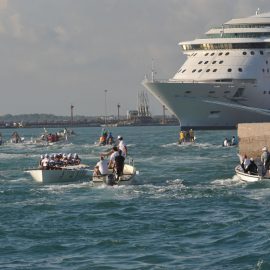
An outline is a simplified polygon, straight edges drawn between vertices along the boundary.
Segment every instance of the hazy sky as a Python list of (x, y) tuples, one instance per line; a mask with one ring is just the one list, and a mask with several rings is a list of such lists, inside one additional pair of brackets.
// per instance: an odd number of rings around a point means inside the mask
[[(117, 114), (117, 104), (120, 103), (120, 113), (124, 115), (128, 109), (137, 109), (137, 99), (138, 91), (145, 90), (141, 84), (145, 75), (151, 73), (151, 60), (154, 59), (158, 77), (163, 79), (172, 77), (185, 60), (178, 46), (178, 42), (201, 37), (211, 26), (218, 26), (233, 18), (254, 15), (258, 7), (263, 12), (270, 12), (270, 0), (264, 0), (114, 0), (0, 0), (0, 114), (49, 113), (60, 115), (69, 115), (71, 103), (75, 106), (74, 115), (103, 115), (105, 110), (105, 88), (107, 91), (107, 110), (109, 114)], [(162, 108), (149, 93), (150, 109), (153, 114), (162, 114)]]

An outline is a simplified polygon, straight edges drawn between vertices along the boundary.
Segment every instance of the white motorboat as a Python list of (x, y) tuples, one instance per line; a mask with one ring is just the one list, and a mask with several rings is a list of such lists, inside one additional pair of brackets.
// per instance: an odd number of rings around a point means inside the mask
[(136, 169), (133, 165), (125, 164), (124, 166), (123, 175), (120, 176), (118, 180), (115, 174), (114, 174), (112, 169), (110, 169), (109, 174), (103, 175), (92, 176), (92, 182), (95, 184), (104, 184), (113, 186), (114, 185), (124, 185), (132, 183), (132, 182), (135, 177), (136, 173)]
[(241, 166), (242, 165), (237, 165), (235, 168), (236, 175), (243, 181), (248, 182), (250, 183), (259, 181), (264, 180), (270, 180), (270, 176), (269, 175), (265, 176), (259, 175), (260, 174), (255, 175), (249, 174), (244, 172)]
[(48, 183), (56, 183), (73, 182), (80, 181), (84, 179), (87, 179), (89, 171), (89, 167), (87, 165), (81, 164), (79, 165), (73, 165), (60, 167), (59, 169), (47, 170), (41, 169), (39, 168), (26, 171), (26, 172), (30, 174), (34, 180), (38, 182), (47, 184)]

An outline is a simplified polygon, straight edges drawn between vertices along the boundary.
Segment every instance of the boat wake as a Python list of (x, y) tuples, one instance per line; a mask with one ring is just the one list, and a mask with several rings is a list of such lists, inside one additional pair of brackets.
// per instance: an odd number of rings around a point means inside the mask
[(211, 182), (211, 184), (218, 187), (219, 186), (226, 187), (242, 185), (244, 184), (244, 182), (240, 180), (237, 176), (238, 175), (234, 175), (232, 178), (222, 179), (217, 179)]

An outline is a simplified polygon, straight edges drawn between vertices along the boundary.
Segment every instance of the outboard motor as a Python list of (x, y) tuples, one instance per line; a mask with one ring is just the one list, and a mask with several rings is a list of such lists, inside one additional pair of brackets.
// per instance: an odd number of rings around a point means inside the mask
[(105, 184), (111, 186), (115, 185), (116, 183), (116, 179), (114, 174), (111, 174), (107, 175), (107, 176), (105, 180)]

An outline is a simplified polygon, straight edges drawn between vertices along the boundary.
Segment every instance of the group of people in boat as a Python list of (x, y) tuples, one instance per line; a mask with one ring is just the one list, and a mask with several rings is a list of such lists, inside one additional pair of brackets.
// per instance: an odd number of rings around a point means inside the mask
[[(10, 140), (11, 143), (15, 143), (15, 144), (24, 142), (24, 138), (20, 137), (20, 134), (19, 136), (18, 131), (17, 133), (16, 131), (12, 133)], [(1, 146), (4, 142), (2, 134), (0, 132), (0, 144)]]
[(56, 154), (47, 154), (41, 155), (39, 163), (39, 168), (45, 170), (51, 170), (60, 169), (64, 166), (68, 166), (79, 165), (81, 161), (81, 160), (78, 154), (76, 153), (68, 153), (70, 154), (63, 153), (60, 153)]
[(11, 138), (11, 143), (22, 143), (23, 141), (23, 140), (16, 131), (12, 133)]
[(45, 127), (44, 129), (45, 133), (40, 136), (40, 139), (43, 141), (49, 142), (49, 143), (53, 142), (57, 142), (61, 140), (67, 140), (68, 138), (71, 134), (76, 134), (71, 130), (69, 130), (65, 128), (63, 130), (53, 133), (49, 133)]
[[(122, 136), (119, 135), (117, 138), (118, 142), (118, 146), (113, 146), (113, 148), (109, 151), (105, 153), (101, 153), (100, 156), (100, 160), (99, 160), (94, 168), (93, 176), (105, 175), (109, 174), (109, 171), (111, 168), (114, 174), (115, 172), (117, 180), (123, 173), (125, 160), (127, 156), (127, 147), (124, 141)], [(110, 157), (107, 161), (106, 157)]]
[(260, 159), (254, 160), (252, 157), (248, 158), (247, 155), (243, 155), (245, 156), (242, 158), (241, 166), (243, 170), (243, 172), (251, 175), (255, 175), (268, 176), (269, 178), (270, 157), (270, 153), (268, 150), (267, 146), (264, 146), (262, 149), (262, 153)]
[(109, 131), (105, 128), (102, 128), (101, 135), (99, 139), (99, 145), (112, 145), (114, 144), (114, 140), (113, 136), (111, 132), (107, 132)]
[(58, 134), (56, 133), (50, 133), (48, 134), (42, 134), (41, 136), (41, 140), (43, 140), (49, 142), (56, 142), (60, 140), (60, 138)]
[(227, 138), (227, 136), (224, 140), (222, 145), (223, 147), (234, 146), (238, 144), (237, 139), (236, 140), (235, 136), (231, 136), (233, 137), (230, 139)]
[(181, 130), (179, 133), (179, 144), (181, 144), (185, 142), (194, 142), (195, 140), (195, 135), (193, 129), (191, 129), (187, 131)]

